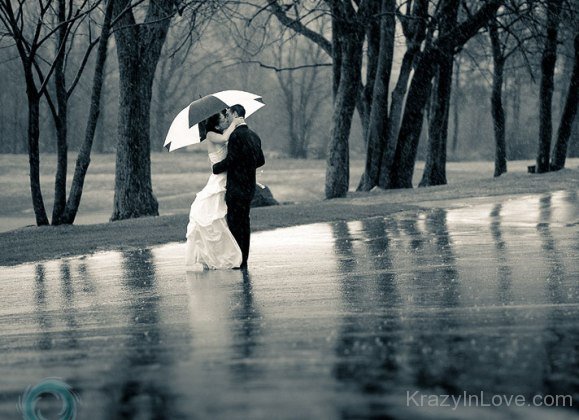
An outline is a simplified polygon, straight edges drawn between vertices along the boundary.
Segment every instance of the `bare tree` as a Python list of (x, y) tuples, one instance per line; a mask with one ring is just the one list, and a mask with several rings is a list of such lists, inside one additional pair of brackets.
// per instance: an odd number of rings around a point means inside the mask
[[(324, 35), (308, 27), (299, 17), (290, 17), (287, 12), (291, 7), (287, 8), (283, 6), (276, 0), (268, 0), (268, 10), (284, 25), (318, 44), (332, 59), (334, 104), (330, 138), (327, 155), (325, 194), (326, 198), (334, 198), (346, 195), (349, 187), (349, 138), (353, 115), (363, 86), (362, 79), (363, 47), (366, 36), (366, 30), (376, 3), (369, 0), (350, 1), (342, 0), (326, 0), (317, 3), (313, 9), (325, 7), (331, 17), (332, 25), (332, 38), (331, 42), (326, 39)], [(367, 119), (362, 115), (362, 121)]]
[(557, 56), (557, 48), (558, 28), (560, 19), (563, 0), (550, 0), (546, 2), (546, 13), (547, 17), (546, 26), (546, 36), (541, 63), (540, 103), (539, 130), (539, 145), (537, 155), (536, 170), (539, 174), (550, 171), (550, 155), (552, 132), (552, 113), (551, 109), (554, 86), (554, 73)]
[(572, 75), (558, 131), (557, 138), (551, 162), (550, 169), (556, 171), (564, 168), (567, 154), (568, 145), (573, 129), (573, 125), (576, 118), (579, 99), (579, 33), (575, 35), (574, 44), (574, 62)]
[(505, 115), (502, 98), (502, 92), (504, 77), (504, 69), (506, 58), (499, 35), (498, 25), (495, 14), (495, 18), (490, 21), (489, 28), (489, 32), (492, 46), (493, 64), (493, 82), (491, 102), (491, 106), (495, 137), (495, 161), (494, 176), (497, 177), (507, 172), (506, 140), (505, 137)]
[(356, 9), (351, 1), (328, 1), (332, 16), (332, 45), (334, 78), (334, 108), (331, 132), (327, 158), (325, 194), (326, 198), (334, 198), (346, 196), (349, 186), (349, 138), (353, 114), (359, 89), (361, 83), (362, 49), (365, 37), (365, 26), (368, 22), (370, 10), (369, 4), (370, 0), (358, 2)]
[[(181, 40), (176, 36), (168, 37), (162, 53), (158, 65), (151, 105), (152, 135), (154, 148), (160, 148), (171, 121), (172, 114), (177, 108), (181, 109), (185, 106), (187, 102), (192, 100), (191, 92), (186, 89), (182, 89), (184, 85), (189, 85), (196, 82), (200, 74), (192, 70), (194, 64), (191, 60), (187, 60), (187, 54), (178, 54), (178, 50)], [(203, 69), (210, 69), (209, 64)], [(188, 71), (183, 71), (184, 68), (188, 68)]]
[(119, 68), (119, 118), (116, 165), (114, 205), (111, 221), (144, 216), (158, 215), (158, 204), (152, 190), (150, 160), (150, 108), (155, 71), (170, 23), (175, 13), (176, 0), (160, 2), (149, 1), (143, 23), (138, 25), (132, 7), (128, 12), (122, 13), (131, 6), (131, 0), (116, 0), (114, 10), (115, 16), (120, 16), (115, 25), (115, 35)]
[[(182, 14), (187, 11), (190, 24), (187, 32), (192, 33), (201, 20), (207, 17), (204, 12), (212, 13), (220, 7), (220, 0), (208, 1), (197, 0), (185, 2), (180, 0), (169, 0), (161, 2), (153, 0), (138, 2), (138, 7), (131, 4), (131, 0), (116, 0), (114, 13), (117, 17), (114, 28), (119, 68), (119, 118), (117, 142), (114, 205), (111, 221), (146, 216), (158, 215), (158, 203), (152, 190), (150, 152), (151, 148), (150, 131), (150, 109), (156, 70), (172, 19), (177, 13)], [(142, 22), (138, 23), (135, 16), (144, 16)], [(189, 35), (185, 35), (185, 42), (191, 39)]]
[[(99, 37), (93, 40), (89, 25), (89, 42), (74, 79), (71, 84), (67, 86), (66, 76), (70, 53), (72, 49), (78, 27), (83, 22), (75, 17), (83, 12), (81, 8), (75, 10), (71, 4), (67, 5), (65, 0), (57, 0), (56, 13), (55, 11), (57, 25), (56, 36), (56, 49), (54, 63), (54, 85), (56, 104), (54, 104), (51, 96), (47, 90), (45, 94), (55, 124), (57, 145), (57, 166), (55, 178), (54, 197), (54, 203), (52, 215), (52, 225), (58, 225), (64, 223), (72, 223), (72, 221), (67, 222), (64, 216), (67, 211), (67, 197), (66, 187), (68, 160), (68, 102), (78, 83), (93, 49), (99, 41)], [(108, 28), (104, 28), (107, 37), (108, 39)], [(106, 47), (103, 55), (106, 57)], [(110, 17), (106, 25), (110, 24)], [(98, 2), (93, 5), (95, 9)], [(88, 16), (87, 12), (82, 14)], [(68, 210), (70, 216), (71, 209)]]
[[(382, 145), (384, 136), (376, 134), (383, 121), (376, 118), (373, 135), (369, 135), (372, 105), (377, 96), (373, 94), (380, 91), (387, 104), (388, 86), (384, 84), (384, 78), (389, 78), (391, 66), (383, 62), (380, 82), (385, 89), (381, 88), (375, 92), (375, 83), (378, 73), (381, 37), (387, 33), (381, 30), (382, 22), (381, 16), (382, 2), (372, 1), (331, 1), (317, 2), (318, 7), (326, 6), (332, 21), (332, 42), (328, 41), (324, 35), (309, 28), (298, 16), (290, 17), (284, 7), (276, 0), (268, 0), (269, 9), (282, 24), (318, 44), (332, 58), (334, 105), (333, 120), (329, 145), (326, 172), (326, 198), (342, 197), (347, 193), (349, 184), (349, 139), (353, 111), (356, 106), (361, 117), (363, 132), (370, 155), (375, 148), (383, 149)], [(387, 28), (389, 37), (393, 34), (394, 2), (390, 1), (384, 4), (385, 10), (389, 10), (383, 17), (392, 25)], [(363, 46), (367, 39), (365, 83), (362, 78)], [(383, 58), (388, 57), (388, 49), (392, 49), (391, 42), (385, 44), (382, 50)], [(377, 166), (374, 159), (369, 158), (368, 167), (374, 171)], [(361, 181), (361, 185), (371, 184), (366, 175)], [(381, 156), (379, 152), (375, 154), (378, 161)]]
[(90, 109), (84, 139), (78, 154), (71, 189), (62, 218), (62, 223), (71, 224), (74, 222), (80, 204), (85, 178), (90, 162), (90, 157), (101, 106), (102, 89), (104, 81), (104, 71), (107, 55), (107, 47), (111, 29), (114, 4), (115, 0), (107, 0), (107, 2), (101, 34), (99, 38), (95, 69), (93, 78)]
[(396, 4), (395, 0), (382, 0), (380, 9), (376, 11), (379, 16), (379, 32), (377, 60), (377, 65), (372, 78), (367, 80), (366, 87), (372, 86), (372, 98), (368, 120), (368, 126), (366, 136), (366, 163), (365, 170), (357, 190), (368, 190), (378, 184), (379, 175), (382, 168), (384, 155), (388, 153), (389, 133), (388, 97), (394, 52), (395, 34), (395, 22)]
[(412, 179), (420, 134), (422, 127), (423, 113), (431, 88), (431, 81), (435, 74), (437, 64), (444, 58), (443, 51), (453, 51), (462, 46), (480, 30), (486, 24), (503, 2), (502, 0), (488, 0), (478, 11), (461, 23), (456, 25), (444, 35), (440, 37), (424, 50), (416, 67), (407, 97), (404, 114), (398, 137), (393, 165), (391, 169), (390, 184), (391, 188), (412, 188)]
[(453, 131), (452, 144), (451, 148), (453, 157), (456, 157), (458, 150), (458, 138), (460, 119), (459, 114), (459, 110), (460, 104), (462, 100), (461, 83), (461, 65), (462, 61), (460, 55), (457, 55), (455, 61), (454, 81), (455, 83), (452, 94), (453, 100), (452, 106), (453, 110)]
[[(25, 1), (20, 1), (15, 9), (11, 1), (3, 0), (0, 3), (0, 20), (8, 36), (13, 39), (21, 62), (25, 80), (28, 103), (28, 148), (30, 172), (30, 183), (33, 206), (37, 225), (45, 225), (49, 223), (40, 186), (39, 168), (40, 100), (44, 96), (47, 100), (55, 121), (58, 136), (58, 164), (55, 182), (55, 212), (53, 212), (53, 222), (60, 223), (66, 197), (66, 117), (67, 111), (66, 102), (77, 84), (92, 48), (87, 49), (71, 86), (67, 89), (65, 83), (65, 57), (69, 38), (75, 29), (75, 25), (95, 9), (99, 2), (84, 1), (76, 7), (70, 2), (67, 9), (64, 1), (59, 0), (55, 10), (52, 0), (43, 3), (31, 5)], [(55, 53), (51, 60), (43, 55), (47, 50), (46, 43), (56, 37)], [(55, 106), (48, 89), (50, 79), (55, 75), (57, 102)], [(49, 22), (52, 13), (56, 14), (56, 23), (51, 26)]]
[(533, 29), (534, 23), (534, 6), (526, 1), (513, 0), (508, 2), (501, 14), (495, 13), (488, 26), (493, 65), (491, 104), (491, 113), (493, 120), (493, 126), (495, 138), (495, 159), (494, 176), (497, 177), (507, 172), (506, 118), (503, 101), (503, 92), (505, 81), (505, 64), (516, 52), (523, 58), (523, 62), (528, 63), (530, 52), (526, 45), (537, 37)]
[(410, 75), (416, 64), (420, 53), (421, 46), (426, 39), (428, 18), (428, 0), (417, 0), (413, 3), (408, 1), (406, 14), (397, 13), (405, 38), (407, 47), (404, 54), (397, 82), (393, 90), (389, 115), (389, 120), (387, 138), (387, 148), (382, 158), (381, 168), (378, 180), (378, 185), (383, 188), (390, 188), (391, 184), (391, 168), (393, 163), (403, 109), (404, 100), (408, 91), (408, 83), (410, 79)]
[(41, 7), (32, 34), (32, 40), (27, 37), (24, 21), (26, 11), (23, 4), (15, 11), (10, 0), (1, 0), (0, 5), (0, 19), (8, 35), (14, 39), (23, 68), (28, 102), (28, 148), (30, 172), (30, 184), (33, 206), (37, 225), (45, 225), (49, 223), (40, 186), (40, 178), (39, 165), (40, 161), (39, 150), (39, 118), (40, 100), (47, 87), (48, 79), (53, 71), (37, 82), (35, 74), (35, 63), (39, 49), (48, 38), (41, 38), (45, 18), (49, 10), (50, 2)]
[(308, 146), (313, 133), (313, 126), (323, 102), (329, 98), (322, 79), (323, 75), (323, 67), (316, 65), (322, 61), (323, 50), (317, 45), (309, 42), (304, 43), (292, 33), (289, 37), (286, 33), (280, 40), (280, 48), (273, 48), (273, 54), (275, 62), (277, 68), (275, 74), (282, 92), (288, 120), (289, 146), (289, 156), (293, 158), (306, 158), (308, 154)]
[[(449, 112), (455, 49), (454, 45), (445, 45), (446, 49), (441, 50), (441, 56), (436, 70), (432, 102), (433, 106), (429, 129), (428, 150), (423, 176), (419, 186), (446, 185), (446, 156)], [(439, 22), (439, 37), (443, 37), (449, 34), (456, 25), (460, 0), (443, 0), (440, 4), (440, 12), (437, 18)]]

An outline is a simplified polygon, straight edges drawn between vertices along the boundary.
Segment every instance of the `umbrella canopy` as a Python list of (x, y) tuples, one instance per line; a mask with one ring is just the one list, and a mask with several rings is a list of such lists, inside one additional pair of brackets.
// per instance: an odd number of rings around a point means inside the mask
[(170, 151), (201, 142), (201, 136), (198, 124), (213, 115), (227, 108), (237, 104), (242, 105), (246, 111), (246, 117), (248, 117), (265, 105), (259, 95), (237, 90), (228, 90), (208, 95), (193, 102), (184, 109), (176, 116), (171, 125), (164, 143), (164, 147)]

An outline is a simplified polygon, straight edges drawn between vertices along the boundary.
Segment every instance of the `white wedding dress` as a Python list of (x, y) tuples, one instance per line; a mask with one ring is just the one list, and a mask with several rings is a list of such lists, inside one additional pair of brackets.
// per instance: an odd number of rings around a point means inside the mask
[[(191, 206), (187, 231), (186, 267), (188, 271), (199, 271), (205, 268), (214, 269), (228, 269), (241, 266), (242, 258), (241, 250), (229, 229), (226, 221), (227, 207), (225, 200), (227, 173), (211, 174), (206, 185), (197, 195)], [(207, 154), (212, 165), (224, 159), (227, 155), (227, 142), (215, 152)]]

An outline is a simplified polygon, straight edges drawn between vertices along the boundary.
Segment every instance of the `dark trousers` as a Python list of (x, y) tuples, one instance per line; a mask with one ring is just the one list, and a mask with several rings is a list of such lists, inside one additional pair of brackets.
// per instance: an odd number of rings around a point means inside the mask
[(228, 208), (227, 217), (227, 222), (230, 230), (237, 242), (242, 252), (242, 266), (246, 266), (248, 258), (250, 245), (250, 201), (240, 200), (226, 199)]

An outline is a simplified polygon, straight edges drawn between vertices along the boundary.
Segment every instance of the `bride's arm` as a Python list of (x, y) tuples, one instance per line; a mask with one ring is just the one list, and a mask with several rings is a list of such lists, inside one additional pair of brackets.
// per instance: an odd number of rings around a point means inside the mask
[(238, 118), (236, 118), (225, 131), (221, 134), (212, 131), (207, 133), (206, 138), (210, 141), (215, 144), (222, 144), (228, 141), (229, 138), (232, 133), (242, 121)]

